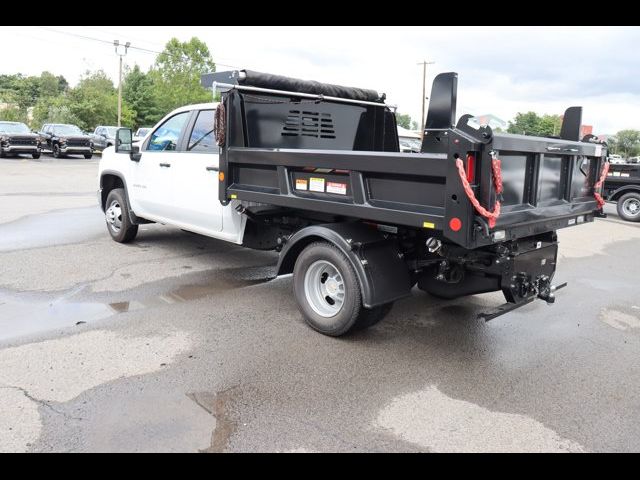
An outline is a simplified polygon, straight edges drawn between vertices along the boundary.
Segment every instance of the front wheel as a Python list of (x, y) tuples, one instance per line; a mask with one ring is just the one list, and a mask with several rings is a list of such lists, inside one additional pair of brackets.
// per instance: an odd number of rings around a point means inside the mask
[(39, 159), (41, 155), (41, 153), (39, 152), (35, 153), (32, 153), (32, 158), (35, 159)]
[(367, 310), (362, 304), (361, 291), (357, 276), (349, 260), (337, 247), (325, 242), (318, 242), (310, 245), (304, 249), (296, 261), (294, 269), (294, 294), (300, 310), (306, 322), (315, 330), (326, 335), (337, 337), (345, 334), (350, 331), (367, 328), (379, 322), (392, 309), (390, 304)]
[(92, 158), (92, 154), (84, 154), (84, 158), (86, 159), (90, 159)]
[(53, 157), (56, 158), (62, 158), (63, 155), (62, 154), (60, 148), (58, 144), (54, 144), (52, 151)]
[(620, 217), (627, 221), (640, 222), (640, 193), (636, 192), (631, 192), (622, 196), (618, 201), (617, 206), (617, 210)]
[(132, 224), (128, 214), (128, 203), (124, 189), (120, 188), (109, 191), (107, 198), (105, 212), (105, 217), (108, 230), (114, 241), (121, 243), (126, 243), (131, 241), (136, 237), (138, 230), (138, 225)]

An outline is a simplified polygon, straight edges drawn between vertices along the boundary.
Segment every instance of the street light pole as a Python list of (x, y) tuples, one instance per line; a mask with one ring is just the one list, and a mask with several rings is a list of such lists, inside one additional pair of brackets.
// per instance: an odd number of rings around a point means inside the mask
[(426, 121), (425, 115), (426, 95), (426, 69), (427, 65), (430, 65), (436, 63), (432, 61), (428, 62), (424, 60), (416, 65), (423, 65), (423, 73), (422, 96), (422, 106), (421, 129), (421, 140), (425, 139), (424, 138), (425, 121)]
[(119, 71), (118, 94), (118, 119), (117, 123), (118, 127), (121, 127), (122, 107), (122, 71), (123, 57), (126, 56), (128, 49), (131, 45), (129, 41), (124, 44), (124, 54), (119, 50), (120, 44), (119, 40), (114, 40), (115, 51), (119, 58)]

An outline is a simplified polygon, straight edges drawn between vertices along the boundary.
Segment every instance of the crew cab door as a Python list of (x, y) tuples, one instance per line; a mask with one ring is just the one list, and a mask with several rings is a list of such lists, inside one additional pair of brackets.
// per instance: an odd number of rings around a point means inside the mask
[(214, 127), (215, 109), (194, 111), (189, 122), (183, 150), (172, 163), (170, 172), (172, 197), (171, 216), (175, 223), (197, 232), (214, 236), (223, 229), (223, 209), (218, 197), (218, 188), (219, 148), (215, 140)]
[(132, 180), (128, 186), (131, 205), (136, 214), (142, 217), (162, 222), (173, 219), (175, 211), (173, 203), (173, 185), (177, 182), (185, 181), (185, 179), (178, 178), (173, 167), (180, 155), (184, 134), (191, 115), (190, 111), (177, 113), (165, 119), (153, 132), (140, 148), (141, 157), (139, 161), (134, 163), (131, 168), (131, 174)]

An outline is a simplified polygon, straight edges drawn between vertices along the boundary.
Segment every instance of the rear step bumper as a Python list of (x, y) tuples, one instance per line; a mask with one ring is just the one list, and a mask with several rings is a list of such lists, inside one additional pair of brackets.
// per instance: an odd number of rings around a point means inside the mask
[(537, 296), (533, 295), (516, 303), (508, 302), (492, 310), (478, 314), (477, 318), (487, 322), (531, 303), (538, 298), (545, 300), (549, 304), (555, 303), (555, 296), (554, 292), (567, 286), (566, 281), (565, 283), (555, 286), (550, 287), (548, 295), (544, 296), (540, 296), (543, 294), (538, 294)]

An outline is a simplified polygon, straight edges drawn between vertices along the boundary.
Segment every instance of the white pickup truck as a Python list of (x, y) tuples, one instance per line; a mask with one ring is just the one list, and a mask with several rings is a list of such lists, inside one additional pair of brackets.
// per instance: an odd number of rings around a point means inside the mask
[(137, 161), (130, 161), (129, 157), (116, 154), (113, 148), (105, 149), (99, 165), (101, 182), (100, 189), (100, 201), (105, 211), (110, 234), (118, 243), (134, 240), (139, 226), (131, 221), (138, 223), (154, 222), (171, 225), (197, 233), (239, 244), (243, 242), (243, 235), (246, 218), (238, 213), (231, 204), (223, 208), (218, 198), (218, 184), (219, 148), (212, 133), (216, 103), (208, 103), (179, 108), (162, 119), (140, 144)]
[(414, 285), (437, 297), (450, 299), (502, 290), (506, 303), (478, 316), (488, 321), (538, 299), (553, 304), (556, 290), (565, 286), (552, 284), (557, 262), (557, 230), (593, 221), (602, 211), (601, 187), (606, 175), (606, 147), (587, 138), (580, 141), (581, 107), (570, 107), (565, 113), (560, 139), (494, 134), (488, 126), (476, 128), (469, 124), (470, 115), (464, 115), (456, 122), (457, 73), (449, 72), (436, 76), (420, 153), (401, 153), (394, 113), (379, 92), (249, 71), (215, 73), (210, 79), (221, 93), (221, 102), (187, 106), (169, 113), (137, 144), (130, 129), (118, 129), (115, 146), (105, 150), (100, 163), (100, 202), (111, 238), (120, 243), (135, 239), (139, 224), (156, 222), (252, 248), (281, 252), (275, 275), (293, 274), (293, 292), (303, 317), (313, 329), (333, 337), (375, 324), (387, 314), (395, 301), (410, 295)]

